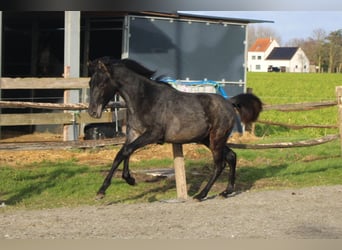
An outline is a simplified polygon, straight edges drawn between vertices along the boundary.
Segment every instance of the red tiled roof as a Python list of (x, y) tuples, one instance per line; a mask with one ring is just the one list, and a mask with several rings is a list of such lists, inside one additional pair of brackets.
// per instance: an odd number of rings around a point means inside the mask
[(272, 38), (258, 38), (254, 44), (250, 47), (249, 51), (258, 52), (262, 52), (266, 51), (268, 47), (269, 47), (273, 40)]

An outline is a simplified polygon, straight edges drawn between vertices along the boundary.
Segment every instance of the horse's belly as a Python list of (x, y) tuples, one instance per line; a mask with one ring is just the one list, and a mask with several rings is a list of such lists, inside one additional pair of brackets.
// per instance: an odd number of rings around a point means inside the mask
[(196, 142), (200, 141), (208, 135), (208, 133), (209, 129), (207, 125), (203, 125), (194, 123), (195, 124), (179, 124), (179, 126), (170, 126), (166, 132), (165, 135), (165, 142), (176, 143), (181, 143)]

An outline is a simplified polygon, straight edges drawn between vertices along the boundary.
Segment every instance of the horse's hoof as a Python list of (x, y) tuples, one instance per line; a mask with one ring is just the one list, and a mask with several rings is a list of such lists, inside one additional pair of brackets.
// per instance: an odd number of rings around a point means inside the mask
[(234, 191), (233, 189), (230, 189), (226, 190), (220, 193), (220, 196), (225, 198), (229, 198), (227, 197), (235, 192)]
[(224, 198), (228, 198), (229, 194), (228, 192), (224, 191), (225, 192), (221, 192), (220, 195), (219, 193), (220, 197)]
[(136, 184), (135, 179), (132, 177), (128, 178), (125, 179), (128, 184), (133, 186), (134, 185)]
[(95, 200), (100, 200), (104, 198), (105, 196), (105, 194), (103, 193), (98, 193), (95, 198)]
[(194, 200), (200, 202), (204, 200), (206, 198), (201, 196), (201, 195), (197, 195), (193, 197)]

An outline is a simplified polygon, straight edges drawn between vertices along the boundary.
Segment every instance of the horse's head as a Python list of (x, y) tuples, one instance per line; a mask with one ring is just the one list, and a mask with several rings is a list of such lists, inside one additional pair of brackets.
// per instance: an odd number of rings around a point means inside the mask
[[(110, 57), (103, 57), (88, 63), (89, 70), (91, 77), (89, 84), (90, 86), (90, 101), (88, 111), (89, 115), (96, 118), (100, 118), (103, 110), (106, 105), (119, 89), (122, 95), (124, 87), (128, 84), (138, 84), (138, 77), (130, 77), (139, 75), (145, 78), (150, 79), (155, 72), (150, 70), (133, 60), (129, 59), (116, 60)], [(130, 91), (135, 88), (129, 88)]]
[(103, 110), (107, 104), (114, 95), (116, 93), (116, 89), (112, 80), (111, 66), (106, 60), (98, 59), (88, 63), (89, 70), (91, 77), (89, 84), (90, 90), (90, 98), (88, 110), (89, 115), (95, 118), (100, 118)]

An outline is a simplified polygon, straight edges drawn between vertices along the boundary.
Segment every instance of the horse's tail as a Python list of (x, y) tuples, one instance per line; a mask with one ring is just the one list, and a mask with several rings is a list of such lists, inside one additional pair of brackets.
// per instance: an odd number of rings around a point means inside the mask
[(232, 103), (232, 104), (238, 111), (240, 115), (241, 120), (244, 124), (253, 122), (257, 120), (259, 115), (262, 110), (262, 103), (260, 99), (256, 96), (253, 94), (248, 93), (244, 94), (240, 94), (228, 99), (228, 101)]

